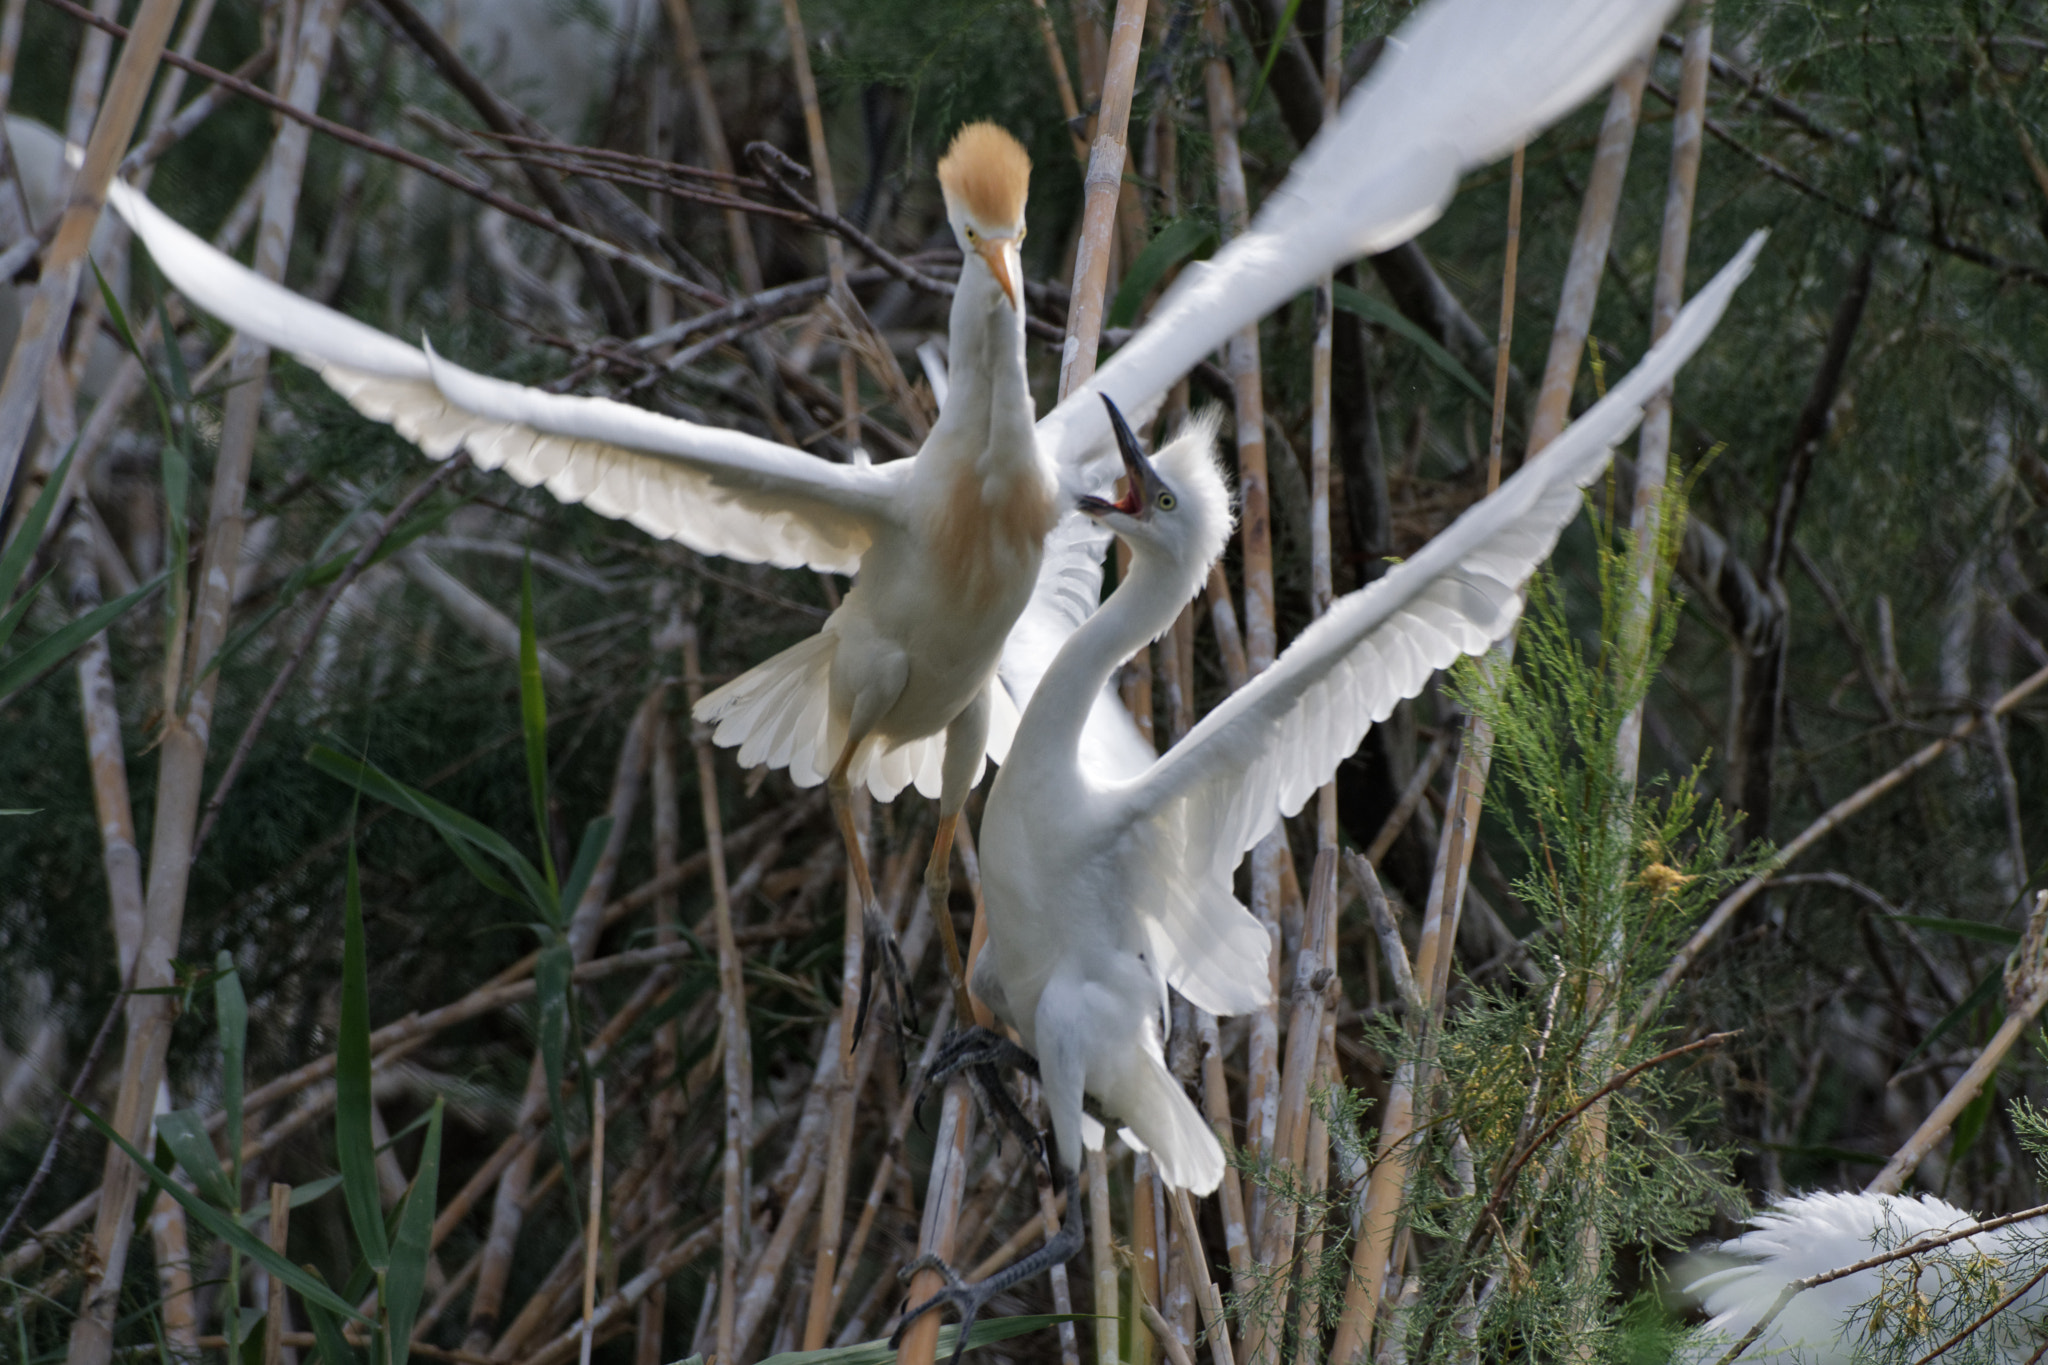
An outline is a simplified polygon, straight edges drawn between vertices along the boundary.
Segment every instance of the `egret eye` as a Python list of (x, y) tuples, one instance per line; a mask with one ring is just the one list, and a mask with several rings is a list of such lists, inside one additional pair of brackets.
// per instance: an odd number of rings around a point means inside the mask
[(1169, 491), (1162, 490), (1157, 496), (1156, 505), (1161, 511), (1172, 511), (1176, 506), (1176, 497)]
[(975, 243), (979, 241), (979, 233), (971, 226), (965, 227), (965, 235), (970, 243)]
[(1028, 226), (1020, 226), (1017, 231), (1015, 240), (1021, 245), (1028, 234)]

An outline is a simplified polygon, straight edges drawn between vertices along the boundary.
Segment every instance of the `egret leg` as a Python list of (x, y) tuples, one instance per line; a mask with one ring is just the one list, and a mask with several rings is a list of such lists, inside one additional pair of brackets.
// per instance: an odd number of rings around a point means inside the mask
[(1084, 1242), (1083, 1200), (1075, 1195), (1074, 1173), (1054, 1163), (1055, 1195), (1062, 1189), (1068, 1193), (1067, 1209), (1058, 1233), (1041, 1248), (984, 1279), (971, 1283), (962, 1280), (955, 1269), (933, 1255), (922, 1256), (900, 1272), (905, 1279), (920, 1269), (936, 1269), (946, 1277), (947, 1286), (925, 1301), (906, 1312), (889, 1341), (892, 1348), (898, 1346), (910, 1325), (927, 1312), (950, 1304), (960, 1316), (959, 1337), (949, 1365), (959, 1365), (977, 1314), (991, 1299), (1012, 1288), (1071, 1260)]
[(955, 997), (956, 1018), (964, 1022), (973, 1018), (972, 1003), (968, 991), (965, 963), (950, 911), (950, 875), (951, 853), (959, 817), (958, 811), (940, 817), (925, 875), (925, 888), (930, 914), (939, 933)]
[(983, 1109), (990, 1119), (1015, 1135), (1027, 1150), (1036, 1152), (1057, 1179), (1056, 1168), (1044, 1135), (1028, 1120), (1002, 1080), (999, 1069), (1005, 1067), (1034, 1076), (1038, 1074), (1038, 1061), (1028, 1051), (998, 1032), (978, 1026), (954, 1030), (941, 1041), (922, 1085), (926, 1094), (965, 1070)]
[(861, 905), (864, 940), (859, 1004), (851, 1046), (858, 1046), (873, 999), (872, 984), (878, 968), (892, 1001), (901, 1034), (916, 1030), (915, 1004), (909, 990), (908, 975), (892, 926), (881, 915), (853, 819), (848, 773), (860, 740), (851, 736), (827, 780), (828, 795), (838, 824)]

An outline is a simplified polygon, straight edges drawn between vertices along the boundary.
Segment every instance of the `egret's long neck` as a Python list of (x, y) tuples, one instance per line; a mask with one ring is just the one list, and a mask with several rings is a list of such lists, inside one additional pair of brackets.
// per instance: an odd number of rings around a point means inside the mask
[(967, 445), (978, 453), (1001, 453), (1034, 448), (1029, 439), (1035, 415), (1025, 364), (1025, 331), (1022, 311), (1010, 306), (994, 277), (978, 259), (970, 255), (963, 265), (949, 316), (948, 391), (937, 426), (971, 438)]
[(1129, 571), (1112, 595), (1065, 643), (1042, 678), (1024, 714), (1010, 752), (1010, 763), (1041, 763), (1072, 769), (1090, 708), (1115, 671), (1138, 650), (1170, 628), (1194, 592), (1206, 568), (1181, 564), (1157, 548), (1136, 548)]

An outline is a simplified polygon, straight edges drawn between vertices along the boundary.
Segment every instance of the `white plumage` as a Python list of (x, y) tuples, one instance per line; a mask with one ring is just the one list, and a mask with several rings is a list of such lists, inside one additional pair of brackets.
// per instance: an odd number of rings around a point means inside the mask
[(1132, 777), (1106, 778), (1084, 761), (1086, 707), (1128, 655), (1166, 630), (1206, 578), (1230, 531), (1229, 493), (1215, 465), (1213, 427), (1198, 424), (1147, 463), (1126, 431), (1119, 432), (1129, 483), (1121, 500), (1083, 499), (1083, 509), (1132, 546), (1132, 568), (1108, 600), (1072, 632), (1040, 679), (989, 797), (981, 831), (990, 938), (976, 968), (974, 988), (1038, 1059), (1061, 1162), (1077, 1170), (1083, 1145), (1082, 1094), (1092, 1094), (1156, 1155), (1163, 1178), (1201, 1193), (1215, 1188), (1224, 1160), (1214, 1137), (1164, 1067), (1161, 1044), (1168, 983), (1212, 1013), (1240, 1013), (1270, 998), (1267, 931), (1234, 898), (1230, 876), (1245, 850), (1328, 779), (1372, 724), (1458, 656), (1482, 653), (1519, 616), (1522, 586), (1581, 508), (1581, 490), (1605, 468), (1612, 448), (1710, 333), (1763, 243), (1759, 233), (1687, 307), (1642, 363), (1536, 458), (1417, 553), (1371, 586), (1344, 597), (1265, 671), (1221, 704), (1165, 755)]
[[(1854, 1359), (1879, 1359), (1881, 1344), (1903, 1340), (1913, 1348), (1908, 1358), (1925, 1354), (2031, 1277), (2048, 1245), (2048, 1220), (2032, 1220), (1980, 1233), (1920, 1257), (1862, 1271), (1799, 1293), (1740, 1359), (1758, 1365), (1846, 1365)], [(1861, 1262), (1930, 1234), (1954, 1232), (1979, 1222), (1975, 1216), (1933, 1197), (1822, 1192), (1782, 1199), (1751, 1219), (1751, 1229), (1694, 1262), (1719, 1267), (1684, 1286), (1711, 1318), (1688, 1339), (1680, 1358), (1692, 1365), (1714, 1362), (1758, 1322), (1790, 1282)], [(2036, 1286), (1972, 1337), (1974, 1359), (2022, 1363), (2041, 1345), (2048, 1284)]]

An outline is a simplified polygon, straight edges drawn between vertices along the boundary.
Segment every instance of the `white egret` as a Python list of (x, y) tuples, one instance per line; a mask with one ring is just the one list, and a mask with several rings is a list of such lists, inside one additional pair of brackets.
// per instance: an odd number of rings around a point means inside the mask
[[(1094, 607), (1103, 537), (1083, 521), (1054, 525), (1068, 497), (1097, 487), (1111, 442), (1098, 394), (1144, 411), (1202, 357), (1341, 261), (1400, 244), (1439, 216), (1465, 170), (1507, 153), (1593, 92), (1654, 39), (1677, 0), (1434, 0), (1408, 19), (1337, 119), (1302, 156), (1246, 232), (1182, 275), (1147, 325), (1030, 433), (1017, 256), (1028, 162), (994, 130), (955, 143), (967, 162), (940, 173), (964, 262), (951, 316), (949, 394), (918, 458), (879, 466), (840, 466), (744, 433), (692, 424), (602, 398), (555, 395), (478, 375), (266, 282), (180, 228), (119, 183), (109, 198), (188, 299), (250, 335), (299, 356), (365, 415), (390, 424), (436, 459), (466, 446), (475, 462), (708, 554), (860, 576), (820, 633), (705, 699), (701, 711), (744, 762), (786, 766), (799, 785), (829, 781), (872, 925), (873, 900), (847, 815), (846, 791), (862, 780), (883, 801), (910, 784), (941, 801), (942, 828), (926, 880), (935, 897), (945, 886), (945, 836), (986, 755), (1002, 761), (1022, 699), (1052, 656), (1035, 646)], [(1113, 700), (1099, 697), (1090, 714), (1095, 747), (1133, 760), (1149, 753)], [(1171, 962), (1168, 978), (1196, 1000), (1203, 998)], [(958, 964), (948, 916), (939, 915), (950, 962)], [(1011, 632), (1028, 597), (1027, 630)], [(987, 686), (1001, 651), (1000, 689)]]
[[(1069, 1188), (1100, 1129), (1082, 1112), (1085, 1094), (1123, 1122), (1127, 1141), (1149, 1150), (1163, 1180), (1205, 1195), (1218, 1185), (1225, 1161), (1216, 1137), (1164, 1064), (1168, 983), (1214, 1014), (1243, 1013), (1270, 999), (1267, 931), (1234, 897), (1231, 874), (1246, 851), (1328, 779), (1373, 725), (1459, 656), (1481, 654), (1517, 620), (1523, 585), (1582, 506), (1581, 490), (1605, 468), (1612, 448), (1711, 331), (1761, 246), (1761, 233), (1691, 302), (1639, 366), (1520, 472), (1376, 583), (1343, 598), (1298, 637), (1273, 666), (1224, 701), (1165, 754), (1142, 770), (1109, 776), (1084, 751), (1084, 716), (1118, 666), (1170, 627), (1224, 548), (1232, 522), (1229, 489), (1215, 462), (1213, 424), (1197, 421), (1150, 461), (1106, 398), (1128, 482), (1120, 499), (1081, 498), (1078, 508), (1131, 546), (1131, 566), (1113, 594), (1067, 638), (1039, 680), (985, 806), (980, 847), (990, 935), (973, 972), (973, 989), (1023, 1046), (986, 1030), (966, 1030), (944, 1047), (934, 1074), (1009, 1063), (1037, 1071), (1051, 1121), (1057, 1182)], [(950, 1302), (969, 1320), (989, 1297), (1071, 1255), (1081, 1245), (1081, 1200), (1071, 1197), (1060, 1233), (1038, 1252), (974, 1286), (956, 1280), (903, 1321)]]
[[(2036, 1355), (2040, 1310), (2048, 1304), (2048, 1284), (2021, 1279), (2039, 1258), (2048, 1220), (2034, 1218), (1976, 1234), (1910, 1260), (1863, 1270), (1804, 1291), (1791, 1298), (1740, 1359), (1765, 1365), (1847, 1365), (1854, 1359), (1874, 1358), (1885, 1342), (1902, 1335), (1922, 1337), (1911, 1354), (1921, 1355), (2008, 1294), (2016, 1294), (2011, 1306), (1980, 1328), (1971, 1341), (1974, 1358), (2017, 1364)], [(1933, 1197), (1821, 1192), (1781, 1199), (1751, 1219), (1751, 1230), (1722, 1244), (1708, 1260), (1738, 1259), (1686, 1286), (1711, 1318), (1688, 1341), (1678, 1357), (1692, 1365), (1716, 1361), (1771, 1311), (1790, 1282), (1850, 1266), (1921, 1239), (1959, 1231), (1979, 1222), (1975, 1216)]]
[[(1016, 718), (1007, 696), (991, 686), (1001, 647), (1037, 580), (1044, 541), (1058, 516), (1057, 477), (1033, 437), (1034, 410), (1025, 369), (1021, 261), (1030, 159), (1011, 135), (985, 122), (962, 129), (937, 168), (949, 218), (964, 255), (950, 311), (950, 392), (915, 459), (882, 465), (839, 465), (739, 432), (683, 422), (607, 399), (555, 395), (479, 375), (265, 282), (191, 235), (118, 182), (110, 200), (148, 246), (163, 272), (192, 302), (304, 360), (366, 416), (387, 422), (437, 460), (466, 447), (474, 462), (707, 554), (860, 576), (818, 632), (705, 697), (696, 712), (745, 764), (787, 767), (798, 786), (827, 782), (862, 899), (871, 946), (901, 975), (854, 833), (848, 794), (861, 781), (886, 802), (908, 784), (940, 800), (941, 827), (926, 880), (943, 903), (952, 827), (990, 752), (1000, 757)], [(938, 916), (958, 971), (950, 917)]]

